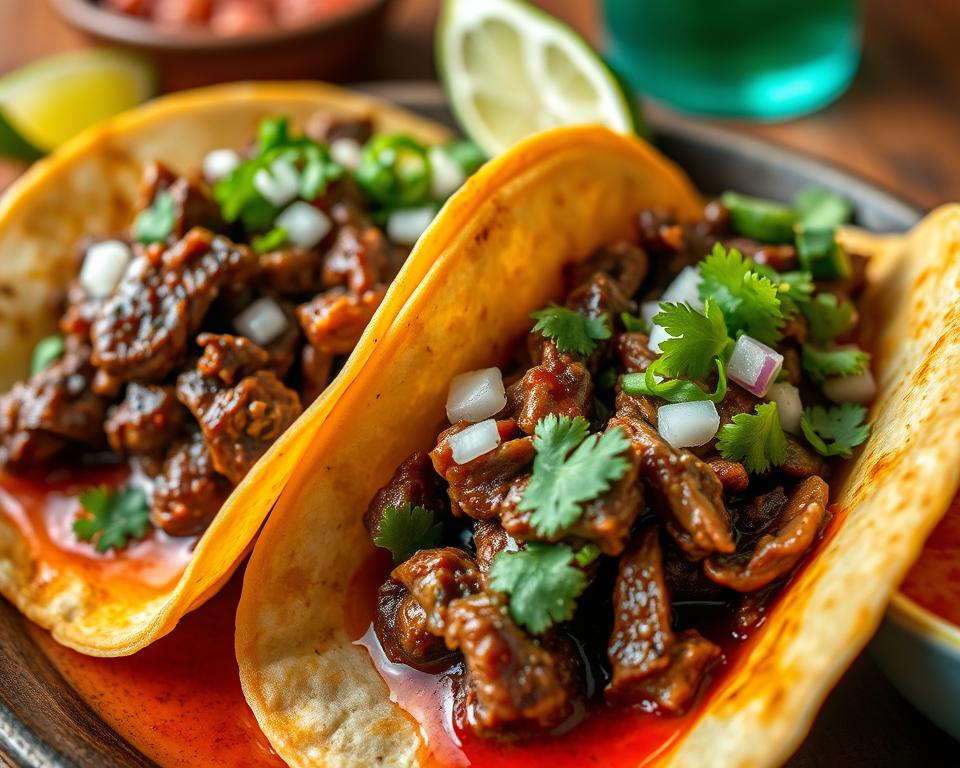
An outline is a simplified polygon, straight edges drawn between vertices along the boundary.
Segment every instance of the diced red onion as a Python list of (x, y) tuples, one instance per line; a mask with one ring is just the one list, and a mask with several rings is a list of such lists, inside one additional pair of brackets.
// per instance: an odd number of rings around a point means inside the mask
[(767, 396), (768, 400), (776, 403), (781, 426), (785, 431), (796, 434), (800, 432), (800, 419), (802, 412), (802, 404), (799, 389), (788, 382), (778, 382), (770, 386)]
[(500, 369), (495, 367), (483, 369), (456, 375), (451, 382), (446, 403), (446, 411), (450, 422), (455, 423), (462, 420), (477, 422), (492, 417), (504, 408), (506, 401), (505, 390)]
[(253, 185), (266, 200), (278, 207), (282, 207), (297, 197), (299, 192), (299, 174), (292, 162), (283, 158), (279, 158), (271, 164), (269, 169), (260, 169), (254, 174)]
[(449, 439), (453, 460), (458, 464), (464, 464), (495, 449), (501, 442), (500, 434), (495, 419), (488, 419), (472, 425), (458, 433), (452, 435)]
[(225, 148), (213, 150), (206, 155), (202, 164), (202, 172), (205, 179), (211, 183), (219, 180), (227, 176), (240, 165), (242, 161), (240, 155), (232, 149)]
[(702, 278), (698, 267), (687, 265), (665, 289), (659, 301), (674, 303), (687, 303), (696, 310), (703, 310), (704, 305), (699, 296), (699, 288)]
[(235, 317), (234, 324), (237, 331), (261, 346), (266, 346), (275, 340), (287, 329), (288, 323), (287, 317), (275, 300), (269, 297), (263, 297), (253, 302)]
[(648, 339), (648, 348), (653, 352), (657, 354), (661, 353), (660, 345), (665, 341), (671, 338), (675, 338), (668, 333), (664, 328), (658, 325), (652, 325)]
[(463, 170), (443, 148), (435, 146), (428, 150), (432, 178), (431, 185), (431, 193), (433, 197), (442, 200), (449, 196), (459, 188), (464, 182), (466, 177)]
[(126, 243), (118, 240), (108, 240), (91, 245), (86, 251), (79, 276), (80, 283), (93, 298), (104, 298), (110, 295), (124, 274), (132, 258), (132, 251)]
[(711, 440), (719, 429), (720, 419), (716, 406), (711, 400), (685, 402), (663, 405), (658, 408), (658, 432), (673, 447), (691, 447), (703, 445)]
[(395, 210), (388, 216), (386, 229), (388, 238), (393, 242), (404, 245), (413, 245), (430, 225), (436, 214), (434, 206), (423, 206), (421, 207)]
[(330, 155), (335, 162), (344, 168), (351, 171), (355, 171), (359, 166), (361, 158), (361, 146), (357, 141), (351, 138), (346, 137), (333, 140), (329, 147)]
[(323, 240), (332, 229), (332, 224), (329, 218), (325, 213), (309, 203), (300, 200), (289, 205), (276, 219), (275, 224), (285, 230), (289, 242), (296, 246), (307, 249), (312, 248)]
[(857, 375), (827, 379), (822, 386), (823, 394), (831, 401), (837, 403), (849, 402), (867, 405), (874, 399), (877, 389), (872, 372), (868, 369)]
[(726, 368), (727, 377), (758, 397), (764, 397), (782, 368), (783, 356), (770, 347), (747, 335), (742, 335), (737, 340)]

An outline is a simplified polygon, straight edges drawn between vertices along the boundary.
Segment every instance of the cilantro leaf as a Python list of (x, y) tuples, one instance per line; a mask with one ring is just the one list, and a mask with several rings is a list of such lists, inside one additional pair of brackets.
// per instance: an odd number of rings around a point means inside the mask
[(175, 202), (171, 194), (166, 191), (160, 191), (155, 196), (150, 206), (139, 213), (134, 220), (133, 228), (135, 236), (141, 243), (148, 244), (165, 240), (172, 234), (176, 217)]
[(530, 318), (538, 320), (532, 332), (540, 332), (546, 337), (554, 340), (558, 349), (562, 352), (590, 355), (596, 348), (596, 342), (611, 337), (611, 330), (605, 317), (591, 318), (569, 309), (552, 304), (547, 308), (531, 313)]
[(725, 352), (731, 344), (722, 312), (716, 303), (707, 299), (702, 313), (685, 304), (661, 303), (661, 311), (654, 318), (654, 322), (664, 328), (673, 338), (664, 340), (660, 345), (662, 362), (658, 373), (667, 376), (704, 380), (710, 373), (716, 357), (725, 357)]
[(559, 416), (550, 413), (536, 424), (533, 441), (536, 455), (529, 483), (519, 503), (519, 509), (532, 511), (531, 523), (537, 531), (546, 536), (553, 536), (574, 525), (583, 513), (581, 503), (595, 498), (610, 488), (611, 483), (622, 477), (630, 466), (623, 454), (631, 445), (621, 428), (613, 428), (602, 434), (588, 437), (589, 425), (582, 417)]
[(649, 333), (649, 329), (646, 320), (642, 317), (635, 316), (628, 312), (624, 311), (620, 316), (624, 327), (627, 332)]
[(37, 343), (33, 351), (31, 361), (31, 375), (35, 375), (44, 370), (63, 355), (65, 350), (65, 342), (62, 336), (56, 334), (44, 338)]
[(85, 514), (73, 522), (73, 530), (79, 539), (94, 542), (96, 551), (102, 553), (110, 549), (119, 549), (127, 545), (129, 541), (142, 539), (150, 528), (149, 509), (145, 495), (140, 488), (128, 488), (110, 491), (104, 485), (84, 490), (78, 497)]
[(797, 214), (799, 223), (805, 227), (820, 229), (830, 229), (849, 222), (853, 212), (850, 202), (843, 197), (823, 188), (807, 188), (798, 193), (793, 199), (793, 207)]
[(766, 265), (751, 263), (751, 269), (774, 284), (778, 290), (778, 297), (781, 303), (781, 310), (784, 316), (797, 312), (805, 304), (809, 301), (815, 289), (811, 273), (801, 270), (779, 272)]
[(821, 383), (829, 377), (838, 376), (851, 376), (861, 374), (868, 368), (870, 361), (870, 354), (856, 347), (841, 347), (825, 348), (804, 344), (801, 349), (801, 364), (804, 370), (814, 382)]
[(870, 434), (870, 425), (865, 423), (867, 409), (863, 406), (845, 402), (839, 406), (827, 408), (816, 406), (805, 408), (801, 416), (800, 425), (804, 435), (811, 446), (820, 454), (826, 457), (835, 456), (850, 457), (852, 448), (864, 442)]
[(262, 254), (279, 249), (288, 242), (288, 235), (286, 231), (283, 227), (274, 227), (263, 235), (253, 237), (252, 242), (252, 248), (258, 254)]
[(401, 563), (420, 550), (437, 546), (440, 542), (443, 528), (442, 523), (434, 523), (434, 512), (421, 506), (413, 506), (408, 502), (398, 507), (389, 505), (385, 510), (372, 537), (373, 542), (376, 546), (390, 550), (393, 555), (395, 563)]
[(849, 329), (853, 321), (854, 308), (852, 303), (845, 299), (841, 303), (833, 293), (820, 293), (802, 307), (802, 311), (807, 321), (808, 327), (808, 336), (811, 342), (818, 344), (822, 344), (832, 340)]
[(585, 573), (574, 565), (574, 554), (570, 547), (529, 541), (522, 551), (502, 551), (494, 558), (490, 572), (492, 589), (509, 595), (509, 609), (514, 621), (534, 634), (540, 634), (555, 623), (572, 619), (576, 607), (575, 600), (586, 588), (588, 581)]
[(775, 346), (780, 337), (778, 329), (783, 319), (777, 287), (768, 279), (752, 269), (752, 262), (746, 259), (735, 249), (726, 250), (719, 242), (711, 253), (699, 265), (702, 281), (699, 288), (699, 296), (705, 300), (709, 298), (719, 305), (731, 336), (741, 331), (770, 346)]
[(285, 117), (280, 117), (266, 118), (261, 121), (258, 127), (258, 147), (259, 153), (264, 153), (270, 150), (284, 145), (288, 142), (289, 134), (289, 120)]
[(717, 448), (724, 458), (742, 462), (748, 471), (757, 474), (765, 472), (773, 465), (778, 466), (786, 462), (786, 441), (779, 417), (776, 403), (771, 402), (757, 405), (754, 414), (744, 413), (735, 415), (731, 421), (719, 430)]

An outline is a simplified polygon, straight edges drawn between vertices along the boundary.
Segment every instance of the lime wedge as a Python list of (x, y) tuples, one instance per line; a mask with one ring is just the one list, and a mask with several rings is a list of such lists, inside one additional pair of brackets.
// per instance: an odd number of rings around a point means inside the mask
[(536, 132), (561, 125), (589, 123), (601, 124), (619, 132), (634, 132), (638, 126), (632, 99), (625, 93), (617, 79), (587, 42), (565, 24), (521, 0), (445, 0), (436, 32), (436, 61), (451, 104), (464, 131), (491, 156), (501, 153), (516, 142)]
[(87, 49), (53, 56), (33, 63), (0, 78), (0, 152), (25, 159), (31, 159), (25, 147), (45, 152), (51, 150), (87, 127), (143, 102), (155, 92), (155, 75), (149, 63), (136, 55), (105, 49)]

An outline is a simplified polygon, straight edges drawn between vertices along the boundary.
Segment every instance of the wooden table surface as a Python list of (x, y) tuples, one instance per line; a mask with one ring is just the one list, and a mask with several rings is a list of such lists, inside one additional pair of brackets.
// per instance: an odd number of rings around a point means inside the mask
[[(907, 4), (901, 0), (866, 0), (864, 4), (865, 47), (862, 66), (852, 87), (838, 102), (817, 114), (782, 123), (762, 124), (727, 121), (720, 123), (820, 157), (861, 174), (925, 208), (960, 198), (960, 45), (956, 44), (960, 21), (959, 0), (926, 0)], [(829, 699), (808, 740), (790, 764), (794, 768), (830, 766), (943, 766), (959, 764), (960, 747), (917, 714), (890, 686), (866, 653), (852, 668)], [(367, 68), (356, 79), (418, 79), (434, 77), (430, 38), (439, 0), (397, 0), (389, 19), (386, 43), (375, 50)], [(0, 0), (0, 75), (39, 56), (84, 45), (82, 38), (62, 24), (41, 0)], [(540, 0), (539, 4), (571, 22), (596, 44), (602, 41), (594, 3), (583, 0)], [(0, 189), (23, 169), (0, 161)]]

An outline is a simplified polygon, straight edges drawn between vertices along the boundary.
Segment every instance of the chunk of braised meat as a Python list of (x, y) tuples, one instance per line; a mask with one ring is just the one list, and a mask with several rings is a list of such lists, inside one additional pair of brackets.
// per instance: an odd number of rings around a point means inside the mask
[(796, 249), (793, 244), (772, 244), (764, 243), (744, 237), (737, 236), (723, 239), (724, 246), (728, 249), (736, 249), (745, 257), (759, 264), (767, 266), (779, 272), (793, 271), (799, 267), (798, 257)]
[(64, 335), (71, 336), (77, 336), (85, 341), (89, 341), (90, 330), (96, 314), (104, 300), (93, 297), (77, 278), (69, 283), (64, 301), (64, 309), (59, 321), (59, 328)]
[(657, 525), (648, 525), (636, 534), (620, 560), (613, 594), (614, 626), (608, 642), (608, 655), (611, 666), (612, 677), (605, 691), (607, 697), (618, 698), (627, 693), (636, 683), (669, 665), (669, 649), (673, 643), (670, 604), (665, 584)]
[(643, 209), (638, 218), (638, 230), (640, 246), (652, 253), (662, 255), (676, 254), (684, 249), (684, 230), (672, 215), (665, 211), (652, 209)]
[(786, 435), (786, 459), (780, 470), (785, 474), (793, 478), (802, 479), (816, 475), (827, 476), (829, 471), (828, 465), (820, 456), (800, 443), (797, 439), (790, 435)]
[(195, 228), (167, 250), (155, 245), (135, 260), (110, 297), (100, 309), (92, 326), (93, 360), (95, 365), (124, 380), (158, 381), (182, 364), (190, 340), (198, 329), (210, 305), (225, 285), (246, 280), (252, 275), (256, 265), (255, 257), (249, 249), (203, 229)]
[(422, 452), (415, 452), (401, 463), (390, 480), (378, 491), (368, 506), (363, 519), (367, 531), (372, 535), (376, 533), (387, 507), (400, 507), (406, 504), (423, 507), (437, 513), (442, 512), (449, 504), (446, 492), (446, 487), (441, 478), (435, 472), (429, 454)]
[(174, 442), (167, 453), (162, 470), (157, 477), (150, 510), (150, 518), (153, 524), (172, 536), (187, 536), (204, 530), (217, 514), (232, 490), (232, 484), (224, 477), (215, 471), (206, 443), (200, 433), (193, 433)]
[(813, 545), (825, 520), (829, 489), (821, 477), (811, 476), (795, 487), (771, 526), (772, 531), (761, 536), (752, 550), (725, 557), (712, 556), (704, 562), (704, 571), (711, 580), (740, 592), (752, 592), (788, 575)]
[[(240, 482), (248, 471), (270, 446), (298, 417), (302, 409), (297, 393), (284, 385), (272, 370), (248, 372), (250, 360), (241, 358), (248, 353), (261, 360), (265, 352), (245, 338), (204, 334), (197, 341), (204, 341), (204, 354), (196, 369), (181, 374), (177, 380), (177, 397), (193, 414), (199, 423), (210, 450), (214, 468), (235, 483)], [(236, 350), (241, 359), (232, 359), (221, 350), (223, 346)], [(251, 352), (253, 348), (259, 349), (259, 354)], [(208, 358), (208, 348), (213, 350)]]
[(245, 337), (226, 334), (203, 333), (198, 336), (196, 341), (203, 351), (196, 368), (203, 376), (215, 379), (223, 385), (232, 386), (248, 375), (267, 367), (269, 355), (263, 348)]
[(344, 285), (349, 291), (358, 294), (373, 290), (384, 282), (388, 271), (387, 243), (383, 234), (379, 229), (367, 221), (361, 221), (357, 223), (348, 223), (339, 227), (332, 245), (324, 257), (323, 272), (323, 283), (327, 286)]
[(421, 550), (393, 569), (391, 578), (401, 584), (422, 607), (426, 615), (426, 628), (435, 635), (443, 635), (446, 630), (448, 609), (453, 600), (477, 593), (481, 588), (481, 575), (476, 562), (464, 551), (452, 546), (425, 550)]
[(746, 593), (741, 596), (734, 615), (734, 624), (737, 637), (741, 639), (748, 637), (750, 633), (761, 627), (765, 622), (767, 614), (779, 589), (779, 584), (775, 582), (754, 592)]
[(482, 592), (451, 602), (447, 612), (446, 644), (450, 650), (459, 649), (464, 656), (468, 679), (468, 706), (472, 710), (475, 727), (480, 733), (534, 727), (546, 729), (557, 726), (569, 717), (582, 696), (581, 672), (576, 652), (568, 638), (554, 631), (540, 640), (531, 638), (515, 624), (508, 611), (506, 597), (500, 593)]
[(644, 395), (638, 396), (630, 395), (622, 391), (618, 383), (615, 399), (615, 413), (636, 420), (642, 420), (656, 429), (658, 422), (658, 409), (665, 401), (659, 398)]
[(644, 372), (659, 356), (649, 349), (649, 337), (645, 334), (637, 332), (618, 333), (614, 342), (614, 349), (621, 366), (626, 373)]
[(300, 370), (300, 391), (303, 403), (305, 407), (319, 397), (326, 388), (331, 379), (334, 356), (328, 353), (320, 352), (309, 343), (304, 345), (301, 353)]
[(736, 512), (736, 525), (739, 531), (748, 534), (760, 533), (774, 521), (787, 501), (787, 496), (782, 486), (778, 486), (771, 490), (757, 496)]
[(161, 451), (183, 431), (188, 413), (177, 399), (174, 388), (170, 386), (145, 385), (134, 382), (128, 385), (122, 402), (110, 409), (104, 427), (110, 447), (120, 455), (146, 455)]
[(524, 433), (532, 435), (538, 422), (549, 414), (572, 417), (586, 417), (592, 393), (592, 382), (588, 370), (582, 363), (559, 351), (553, 341), (544, 344), (541, 363), (529, 369), (522, 379), (520, 408), (517, 423)]
[(614, 280), (623, 296), (629, 298), (638, 291), (649, 269), (649, 258), (643, 249), (629, 240), (621, 239), (599, 249), (595, 254), (585, 261), (575, 265), (571, 273), (571, 285), (580, 285), (585, 283), (596, 273), (604, 273)]
[(485, 584), (494, 558), (502, 551), (517, 551), (520, 547), (518, 541), (512, 536), (497, 521), (476, 521), (473, 526), (473, 539), (475, 550), (475, 558)]
[(159, 193), (164, 192), (169, 195), (173, 202), (173, 228), (171, 234), (173, 238), (181, 238), (193, 227), (201, 227), (214, 231), (223, 231), (226, 226), (222, 217), (220, 207), (212, 197), (204, 184), (198, 180), (176, 175), (160, 162), (152, 162), (146, 168), (140, 185), (138, 209), (142, 210), (151, 206)]
[(320, 352), (337, 355), (349, 354), (357, 344), (363, 332), (385, 295), (385, 289), (380, 288), (358, 295), (339, 289), (332, 289), (297, 307), (296, 314), (302, 328), (310, 343)]
[(603, 272), (597, 272), (571, 291), (566, 300), (566, 307), (590, 318), (606, 318), (609, 327), (613, 329), (615, 318), (622, 312), (634, 307), (629, 294), (625, 293), (618, 282), (611, 276)]
[(104, 443), (103, 423), (108, 402), (93, 391), (91, 384), (95, 374), (90, 348), (75, 337), (68, 337), (63, 356), (28, 380), (16, 383), (10, 391), (0, 396), (0, 463), (13, 466), (28, 466), (51, 459), (71, 444), (94, 448)]
[[(730, 382), (725, 396), (717, 405), (717, 409), (720, 419), (720, 426), (718, 431), (731, 422), (734, 416), (743, 413), (753, 413), (755, 408), (761, 401), (753, 395), (734, 383)], [(694, 453), (701, 457), (712, 456), (716, 454), (716, 446), (717, 438), (716, 436), (702, 446), (692, 449)]]
[(743, 464), (720, 457), (711, 457), (706, 460), (707, 465), (716, 475), (725, 491), (737, 493), (746, 490), (749, 484), (749, 476)]
[(799, 345), (807, 342), (808, 330), (808, 325), (804, 316), (796, 312), (788, 315), (779, 329), (782, 335), (782, 344), (786, 345), (791, 343)]
[(387, 658), (394, 663), (405, 664), (424, 671), (432, 671), (446, 662), (450, 655), (441, 636), (431, 633), (427, 628), (427, 613), (402, 584), (390, 578), (380, 588), (377, 595), (377, 607), (374, 620), (374, 630)]
[(372, 137), (374, 128), (373, 119), (369, 114), (350, 118), (335, 116), (327, 112), (318, 112), (309, 119), (304, 128), (305, 134), (316, 141), (323, 143), (329, 143), (335, 140), (347, 138), (362, 144), (366, 143)]
[(783, 371), (786, 373), (787, 381), (795, 386), (799, 386), (803, 378), (801, 361), (799, 353), (797, 349), (788, 347), (782, 350), (783, 358)]
[(317, 249), (283, 248), (278, 250), (260, 254), (258, 258), (260, 279), (265, 287), (281, 295), (294, 296), (312, 293), (322, 290), (325, 286), (323, 282), (323, 256)]
[(608, 424), (623, 427), (639, 459), (640, 476), (655, 492), (654, 505), (665, 520), (667, 530), (687, 556), (693, 559), (699, 559), (713, 552), (731, 553), (735, 548), (732, 533), (730, 516), (724, 505), (721, 484), (715, 473), (690, 451), (671, 447), (652, 426), (641, 420), (619, 412)]
[(652, 702), (659, 711), (672, 715), (682, 715), (694, 701), (709, 671), (711, 665), (722, 656), (720, 648), (703, 637), (695, 630), (687, 630), (677, 635), (676, 640), (669, 651), (669, 664), (653, 675), (641, 681), (629, 693), (624, 700), (632, 702)]
[(661, 544), (664, 579), (671, 600), (674, 604), (680, 601), (715, 601), (728, 595), (727, 590), (709, 579), (703, 572), (702, 561), (691, 562), (687, 557), (671, 539), (661, 537)]
[(471, 425), (460, 421), (440, 434), (437, 446), (429, 453), (435, 470), (448, 484), (448, 493), (457, 514), (462, 513), (476, 520), (492, 520), (515, 508), (522, 496), (535, 454), (531, 437), (518, 437), (517, 423), (512, 420), (500, 420), (497, 424), (502, 442), (497, 448), (464, 464), (455, 464), (449, 442), (451, 436)]

